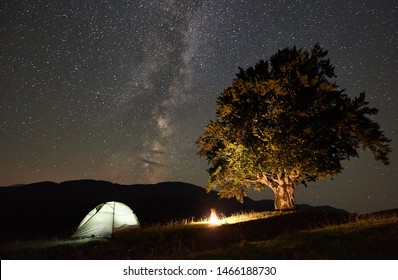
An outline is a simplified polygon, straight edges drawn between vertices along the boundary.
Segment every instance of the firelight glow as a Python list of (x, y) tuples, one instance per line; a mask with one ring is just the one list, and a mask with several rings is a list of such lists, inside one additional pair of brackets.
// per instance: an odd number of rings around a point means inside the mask
[(280, 212), (270, 211), (272, 212), (267, 211), (261, 212), (235, 213), (229, 216), (225, 216), (221, 213), (217, 214), (216, 209), (212, 208), (210, 212), (210, 216), (204, 218), (204, 219), (197, 221), (193, 221), (189, 223), (192, 225), (197, 225), (202, 224), (200, 225), (218, 226), (243, 222), (260, 219), (268, 218), (279, 215), (283, 214), (287, 214), (290, 212)]
[(211, 212), (209, 219), (209, 223), (213, 225), (218, 225), (222, 222), (221, 221), (218, 216), (215, 209), (213, 208), (212, 207)]

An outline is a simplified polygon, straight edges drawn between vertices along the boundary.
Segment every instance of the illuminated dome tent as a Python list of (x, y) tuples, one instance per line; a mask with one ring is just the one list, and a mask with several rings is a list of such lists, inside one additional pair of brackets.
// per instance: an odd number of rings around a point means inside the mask
[(129, 229), (140, 228), (140, 224), (137, 217), (128, 206), (120, 202), (111, 201), (99, 205), (88, 213), (79, 225), (76, 231), (72, 236), (72, 238), (89, 237), (112, 237), (114, 233), (123, 231)]

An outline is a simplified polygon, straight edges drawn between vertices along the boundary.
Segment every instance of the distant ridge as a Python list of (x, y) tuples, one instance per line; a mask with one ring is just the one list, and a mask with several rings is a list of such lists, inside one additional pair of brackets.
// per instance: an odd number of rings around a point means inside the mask
[[(5, 187), (0, 188), (0, 221), (2, 225), (0, 237), (26, 239), (53, 236), (70, 236), (85, 215), (96, 206), (107, 201), (120, 201), (131, 207), (143, 226), (175, 220), (200, 218), (208, 215), (210, 208), (216, 208), (218, 212), (228, 215), (240, 211), (270, 211), (274, 209), (272, 200), (255, 201), (249, 198), (245, 198), (244, 203), (240, 203), (234, 199), (220, 199), (216, 191), (207, 192), (204, 188), (192, 184), (179, 182), (166, 182), (153, 184), (121, 185), (105, 181), (87, 180), (75, 180), (58, 183), (50, 182), (41, 182), (24, 185)], [(329, 207), (328, 211), (346, 211)], [(312, 206), (304, 206), (309, 209)]]

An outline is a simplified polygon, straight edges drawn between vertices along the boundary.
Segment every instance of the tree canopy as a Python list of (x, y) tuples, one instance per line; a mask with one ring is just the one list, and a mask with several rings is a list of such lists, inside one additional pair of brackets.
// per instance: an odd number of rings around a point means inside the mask
[(334, 68), (326, 57), (328, 52), (322, 49), (318, 43), (309, 52), (295, 47), (280, 50), (267, 61), (261, 60), (253, 67), (245, 69), (240, 68), (230, 87), (222, 91), (217, 101), (216, 120), (208, 122), (202, 135), (195, 143), (200, 149), (198, 156), (207, 158), (210, 164), (208, 189), (221, 188), (219, 194), (223, 197), (235, 197), (241, 201), (251, 187), (258, 191), (268, 186), (275, 192), (282, 187), (293, 193), (295, 184), (327, 178), (339, 173), (343, 170), (342, 161), (357, 156), (360, 149), (371, 150), (375, 159), (389, 165), (390, 140), (385, 136), (378, 123), (372, 120), (372, 116), (377, 114), (378, 109), (369, 107), (363, 92), (354, 98), (348, 97), (344, 89), (340, 89), (333, 81), (336, 77)]

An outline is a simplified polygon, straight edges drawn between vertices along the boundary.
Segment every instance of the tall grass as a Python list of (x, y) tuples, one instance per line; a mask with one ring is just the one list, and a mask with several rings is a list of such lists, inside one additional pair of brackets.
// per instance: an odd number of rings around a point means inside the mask
[[(280, 215), (290, 213), (288, 212), (269, 211), (259, 212), (252, 211), (248, 212), (242, 211), (241, 212), (233, 213), (232, 215), (228, 216), (227, 216), (222, 213), (218, 214), (219, 221), (218, 225), (227, 224), (232, 224), (244, 222), (261, 219), (264, 219)], [(202, 217), (201, 219), (195, 220), (190, 221), (189, 224), (208, 224), (209, 222), (209, 216), (205, 216), (207, 217)]]

